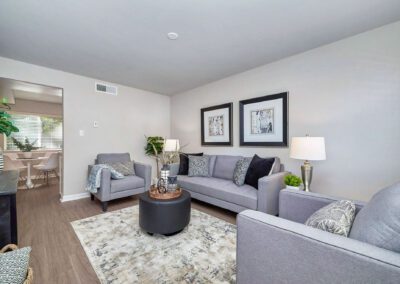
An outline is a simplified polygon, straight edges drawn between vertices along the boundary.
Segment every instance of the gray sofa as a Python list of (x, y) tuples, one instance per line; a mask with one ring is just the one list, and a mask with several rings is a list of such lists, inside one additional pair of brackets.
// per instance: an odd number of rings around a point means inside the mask
[[(283, 181), (284, 177), (288, 172), (283, 171), (283, 166), (280, 162), (279, 158), (275, 158), (272, 174), (259, 179), (258, 184), (258, 190), (249, 185), (237, 186), (233, 181), (233, 175), (236, 162), (243, 156), (215, 155), (210, 155), (209, 177), (190, 177), (182, 175), (178, 175), (178, 183), (184, 189), (190, 192), (192, 198), (196, 199), (236, 212), (240, 212), (247, 209), (252, 209), (275, 215), (278, 214), (278, 201), (279, 191), (285, 187)], [(179, 164), (173, 164), (170, 169), (171, 175), (178, 174)]]
[[(385, 249), (351, 238), (358, 217), (357, 215), (349, 238), (337, 235), (303, 225), (310, 215), (322, 207), (338, 199), (333, 197), (300, 191), (281, 190), (280, 194), (279, 207), (279, 218), (259, 212), (248, 210), (240, 213), (237, 218), (238, 235), (237, 240), (237, 284), (266, 283), (371, 283), (400, 283), (400, 254), (390, 250)], [(386, 201), (380, 202), (381, 209), (375, 212), (382, 212), (389, 209), (384, 206), (394, 205)], [(358, 213), (365, 203), (361, 202), (355, 202)], [(364, 226), (368, 231), (371, 226)], [(400, 185), (397, 192), (400, 193)]]
[[(91, 199), (94, 200), (94, 196), (101, 201), (103, 212), (107, 211), (108, 201), (141, 193), (147, 190), (149, 190), (151, 182), (151, 167), (152, 166), (135, 162), (134, 165), (135, 175), (125, 177), (125, 178), (118, 180), (111, 179), (111, 174), (109, 169), (103, 169), (101, 175), (101, 185), (97, 193), (91, 195)], [(99, 164), (131, 161), (130, 154), (128, 153), (104, 153), (102, 154), (98, 154), (94, 164)], [(89, 173), (91, 169), (91, 166), (89, 166)]]

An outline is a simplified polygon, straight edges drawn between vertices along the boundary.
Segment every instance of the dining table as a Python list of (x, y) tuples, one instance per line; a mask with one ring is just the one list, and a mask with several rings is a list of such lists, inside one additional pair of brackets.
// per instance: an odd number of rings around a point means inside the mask
[(16, 159), (22, 162), (27, 166), (27, 173), (26, 186), (29, 190), (30, 189), (34, 187), (34, 185), (31, 178), (31, 169), (32, 163), (45, 160), (49, 158), (47, 157), (32, 157), (30, 158), (20, 157)]

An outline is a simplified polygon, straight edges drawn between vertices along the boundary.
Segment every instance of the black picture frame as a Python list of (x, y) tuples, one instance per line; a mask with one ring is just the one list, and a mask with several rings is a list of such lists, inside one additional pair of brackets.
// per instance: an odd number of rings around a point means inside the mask
[[(256, 146), (279, 147), (288, 147), (288, 92), (283, 92), (281, 93), (275, 94), (249, 99), (243, 100), (239, 102), (240, 134), (240, 146)], [(267, 101), (278, 100), (282, 98), (282, 138), (280, 142), (272, 141), (265, 141), (261, 142), (259, 141), (255, 142), (245, 141), (244, 116), (244, 106), (248, 104), (252, 104)]]
[[(204, 108), (201, 109), (201, 145), (204, 146), (232, 146), (233, 144), (233, 125), (232, 121), (233, 113), (233, 102), (229, 103)], [(206, 132), (204, 121), (204, 117), (206, 113), (206, 112), (213, 111), (221, 109), (225, 109), (228, 108), (228, 112), (229, 120), (228, 118), (229, 127), (228, 125), (229, 135), (229, 141), (225, 142), (206, 142), (205, 139), (205, 130)]]

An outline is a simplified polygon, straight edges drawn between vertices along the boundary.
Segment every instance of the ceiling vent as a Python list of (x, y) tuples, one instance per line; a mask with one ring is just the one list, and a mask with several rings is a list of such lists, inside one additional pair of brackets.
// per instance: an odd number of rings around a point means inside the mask
[(116, 96), (118, 88), (115, 86), (103, 83), (100, 83), (96, 82), (95, 85), (95, 91), (98, 92), (112, 95)]

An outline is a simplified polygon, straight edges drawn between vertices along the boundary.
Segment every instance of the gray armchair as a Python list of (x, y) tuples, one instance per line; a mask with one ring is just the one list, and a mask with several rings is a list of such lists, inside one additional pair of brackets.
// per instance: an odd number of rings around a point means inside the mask
[[(94, 196), (101, 201), (103, 212), (107, 211), (108, 201), (141, 193), (145, 191), (149, 190), (151, 182), (151, 166), (135, 162), (134, 165), (135, 175), (131, 176), (126, 176), (124, 179), (116, 180), (111, 179), (111, 174), (109, 169), (103, 169), (101, 175), (101, 184), (96, 194), (91, 194), (91, 199), (94, 200)], [(98, 154), (94, 164), (99, 164), (131, 161), (130, 154), (128, 153), (118, 153), (116, 154)], [(89, 171), (90, 173), (91, 166), (89, 166)]]
[[(388, 283), (400, 283), (400, 254), (395, 252), (377, 247), (357, 240), (336, 235), (303, 225), (310, 215), (322, 207), (338, 199), (315, 193), (281, 190), (279, 200), (279, 217), (271, 216), (261, 212), (246, 210), (239, 214), (237, 218), (238, 235), (237, 240), (237, 284), (268, 283)], [(355, 202), (358, 211), (364, 206), (364, 202)]]

